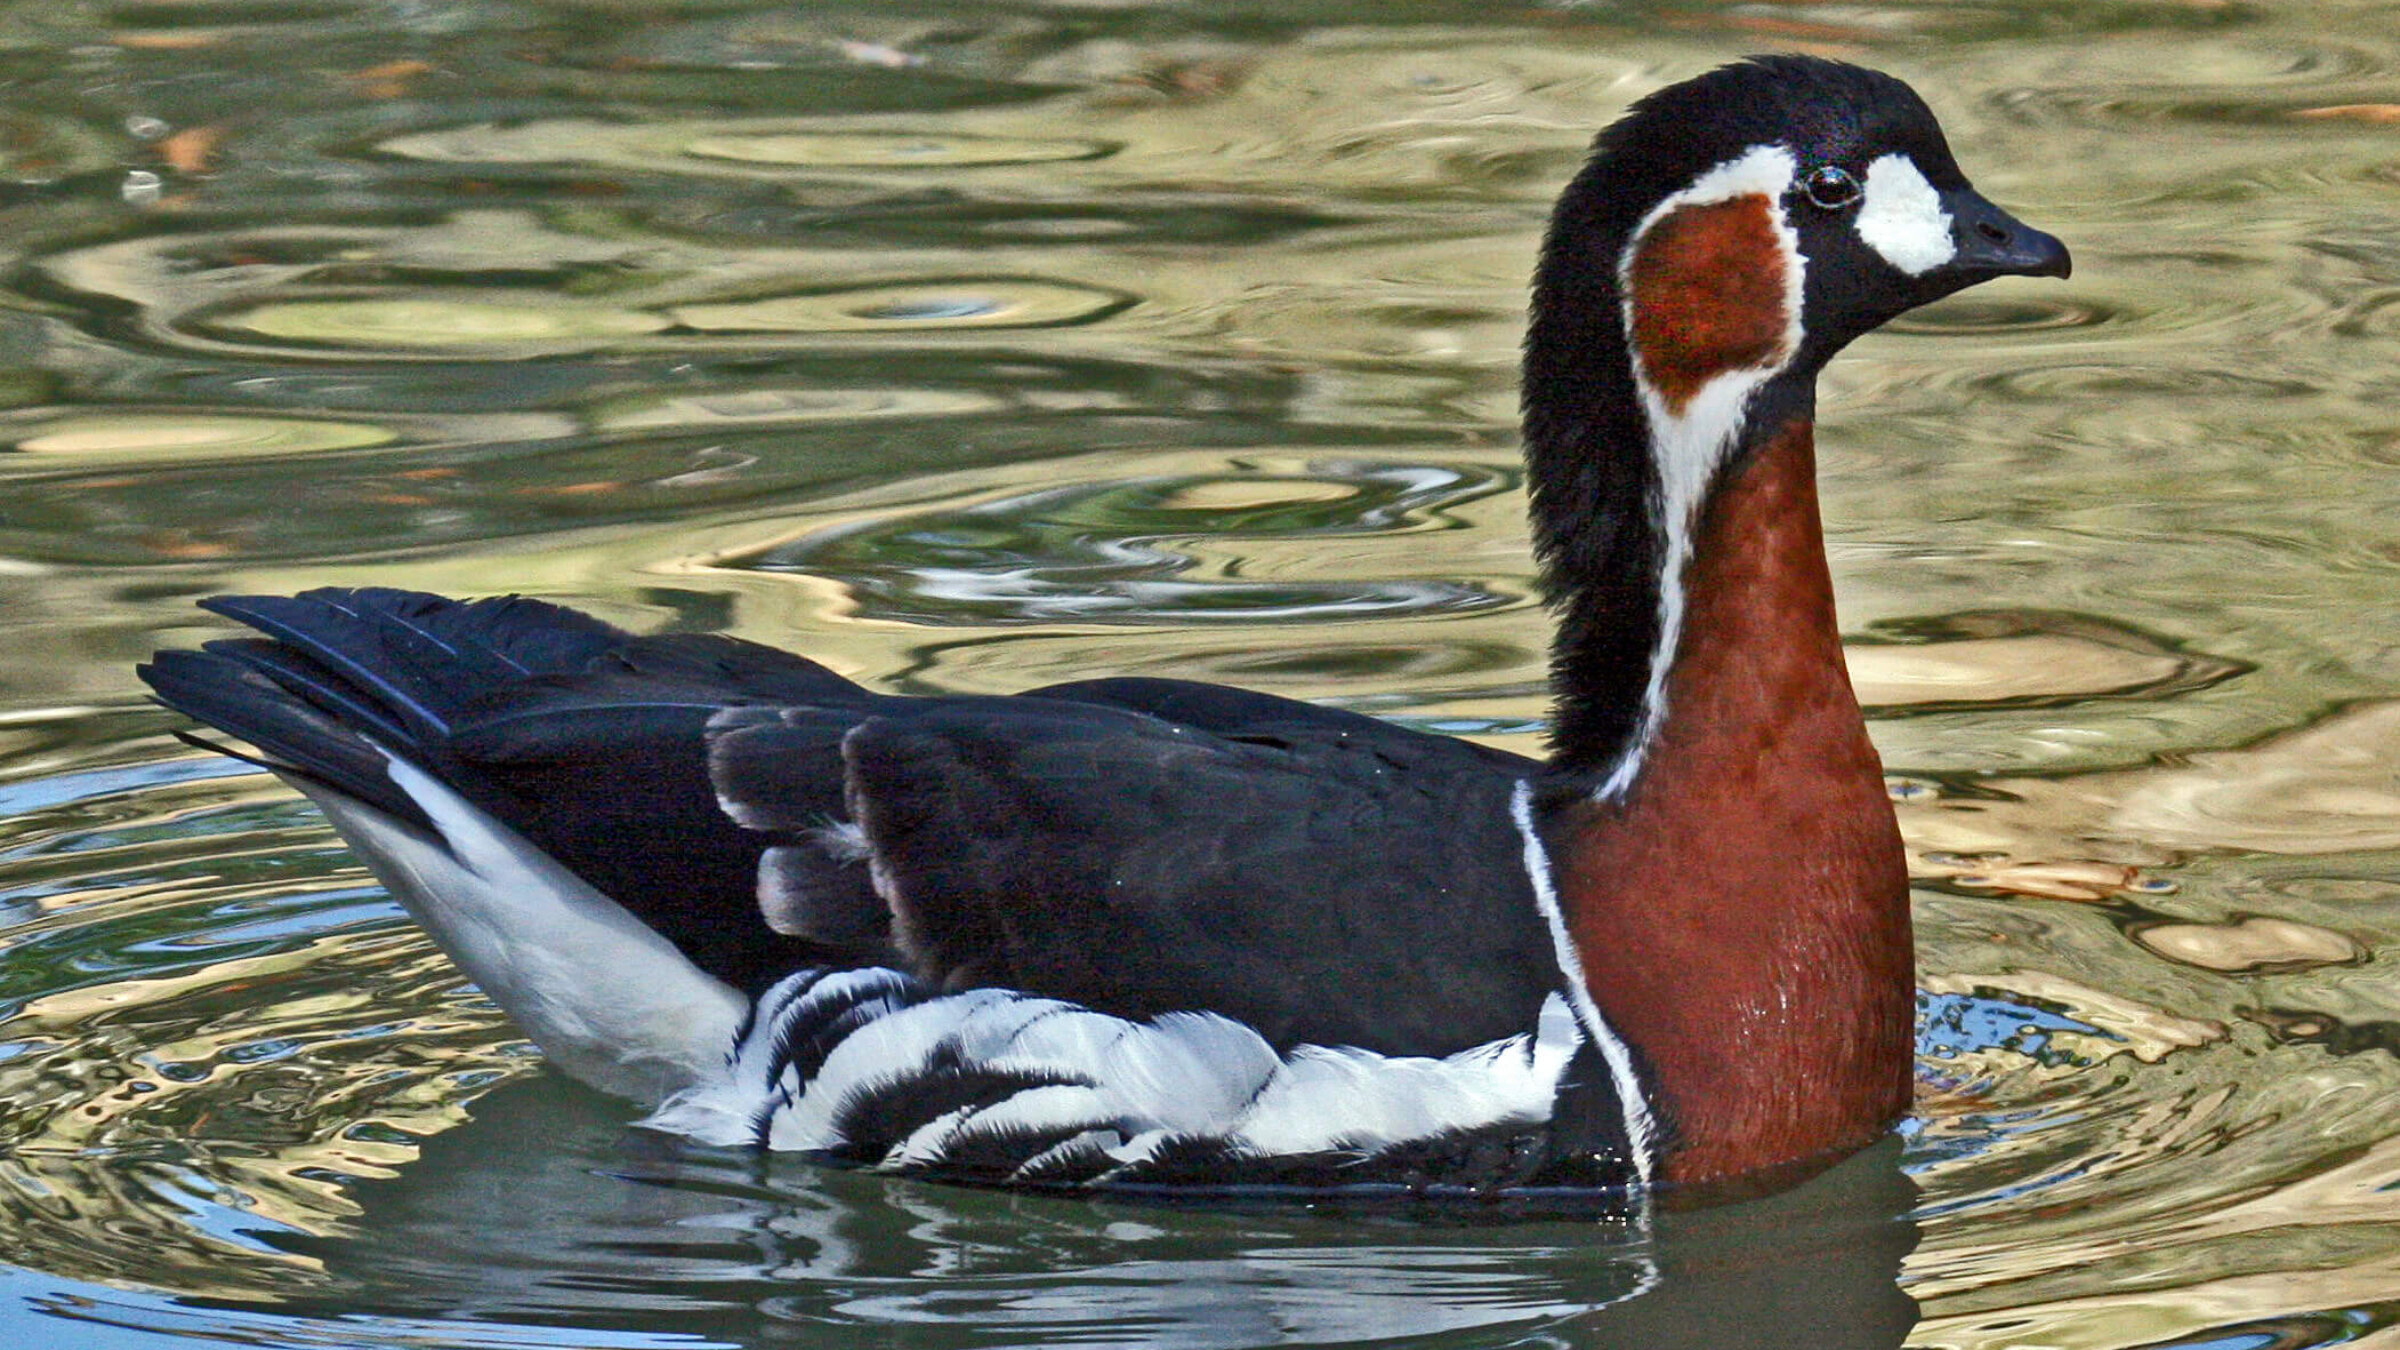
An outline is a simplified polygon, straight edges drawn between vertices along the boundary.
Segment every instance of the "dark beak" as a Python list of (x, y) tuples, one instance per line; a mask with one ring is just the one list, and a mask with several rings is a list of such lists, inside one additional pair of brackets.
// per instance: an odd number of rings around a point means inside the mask
[(2068, 249), (2058, 238), (2025, 225), (1968, 187), (1943, 193), (1943, 203), (1950, 216), (1957, 252), (1944, 269), (1954, 274), (1961, 286), (2000, 276), (2015, 275), (2067, 278), (2073, 265)]

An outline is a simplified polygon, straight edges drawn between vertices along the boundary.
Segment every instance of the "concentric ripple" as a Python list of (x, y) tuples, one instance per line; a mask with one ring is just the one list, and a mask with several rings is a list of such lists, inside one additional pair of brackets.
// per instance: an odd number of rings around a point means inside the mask
[(1481, 610), (1509, 602), (1478, 586), (1435, 579), (1316, 579), (1314, 563), (1287, 562), (1275, 578), (1252, 576), (1261, 559), (1229, 560), (1210, 568), (1174, 543), (1181, 539), (1336, 538), (1423, 527), (1442, 510), (1498, 490), (1502, 480), (1486, 470), (1330, 465), (1327, 478), (1154, 479), (1044, 489), (937, 512), (896, 516), (815, 533), (719, 565), (757, 571), (798, 573), (839, 583), (851, 591), (859, 616), (929, 624), (1136, 623), (1382, 618)]

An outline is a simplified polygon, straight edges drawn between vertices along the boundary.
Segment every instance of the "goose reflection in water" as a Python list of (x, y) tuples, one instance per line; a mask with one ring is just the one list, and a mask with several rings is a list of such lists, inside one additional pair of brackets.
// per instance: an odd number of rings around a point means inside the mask
[(1461, 1224), (1411, 1215), (1148, 1205), (1017, 1196), (823, 1169), (626, 1129), (619, 1106), (553, 1076), (517, 1080), (476, 1101), (467, 1124), (425, 1140), (416, 1165), (348, 1188), (362, 1209), (339, 1236), (273, 1235), (272, 1244), (321, 1263), (332, 1283), (321, 1298), (277, 1301), (283, 1315), (471, 1318), (750, 1344), (890, 1344), (894, 1335), (959, 1346), (1062, 1345), (1148, 1350), (1203, 1350), (1282, 1343), (1365, 1344), (1469, 1333), (1472, 1344), (1877, 1350), (1901, 1346), (1917, 1315), (1895, 1280), (1917, 1233), (1907, 1215), (1916, 1198), (1893, 1139), (1791, 1192), (1742, 1205), (1656, 1214), (1649, 1234), (1583, 1223)]

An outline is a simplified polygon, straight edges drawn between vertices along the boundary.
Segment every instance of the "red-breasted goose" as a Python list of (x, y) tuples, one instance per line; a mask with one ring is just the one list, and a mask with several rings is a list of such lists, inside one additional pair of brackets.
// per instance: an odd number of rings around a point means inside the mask
[(1396, 1188), (1406, 1193), (1613, 1193), (1796, 1174), (1870, 1142), (1908, 1106), (1912, 1077), (1912, 953), (1901, 843), (1842, 658), (1814, 494), (1814, 376), (1845, 343), (1908, 309), (2000, 275), (2066, 276), (2069, 254), (1971, 189), (1925, 104), (1897, 79), (1826, 60), (1780, 56), (1734, 64), (1647, 96), (1606, 132), (1557, 206), (1537, 271), (1522, 390), (1534, 536), (1557, 619), (1553, 753), (1541, 762), (1261, 693), (1161, 679), (1098, 679), (996, 698), (875, 695), (803, 658), (721, 636), (638, 637), (554, 605), (355, 589), (205, 602), (263, 635), (162, 654), (141, 672), (164, 703), (250, 742), (263, 762), (308, 794), (413, 915), (569, 1074), (650, 1105), (658, 1128), (902, 1172), (1035, 1187)]

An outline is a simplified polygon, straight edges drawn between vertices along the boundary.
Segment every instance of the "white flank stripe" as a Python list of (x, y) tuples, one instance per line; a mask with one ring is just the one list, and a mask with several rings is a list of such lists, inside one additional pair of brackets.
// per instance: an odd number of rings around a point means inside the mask
[(1854, 225), (1860, 238), (1897, 269), (1914, 277), (1951, 261), (1956, 253), (1952, 216), (1944, 209), (1939, 195), (1910, 158), (1893, 152), (1871, 162), (1864, 183), (1864, 199)]
[(1532, 782), (1520, 779), (1511, 797), (1511, 816), (1523, 841), (1523, 864), (1534, 889), (1536, 904), (1548, 927), (1567, 992), (1584, 1031), (1599, 1048), (1624, 1115), (1624, 1122), (1640, 1189), (1645, 1192), (1652, 1184), (1658, 1130), (1644, 1098), (1630, 1050), (1605, 1020), (1592, 997), (1583, 966), (1554, 887), (1547, 852), (1538, 835), (1532, 813)]
[[(1685, 609), (1684, 581), (1698, 511), (1722, 463), (1744, 427), (1749, 400), (1800, 349), (1805, 271), (1797, 236), (1785, 220), (1781, 204), (1797, 169), (1792, 153), (1778, 146), (1760, 146), (1713, 168), (1653, 208), (1632, 233), (1621, 265), (1620, 290), (1625, 297), (1623, 319), (1634, 380), (1651, 431), (1651, 451), (1659, 476), (1659, 496), (1652, 505), (1664, 545), (1659, 578), (1659, 628), (1635, 732), (1624, 753), (1593, 795), (1604, 800), (1623, 796), (1638, 775), (1647, 749), (1666, 715), (1666, 684), (1679, 644)], [(1771, 223), (1782, 250), (1786, 331), (1781, 350), (1769, 365), (1727, 372), (1702, 387), (1678, 414), (1669, 410), (1645, 370), (1632, 336), (1630, 266), (1650, 228), (1674, 210), (1728, 200), (1745, 195), (1763, 195), (1770, 204)]]

